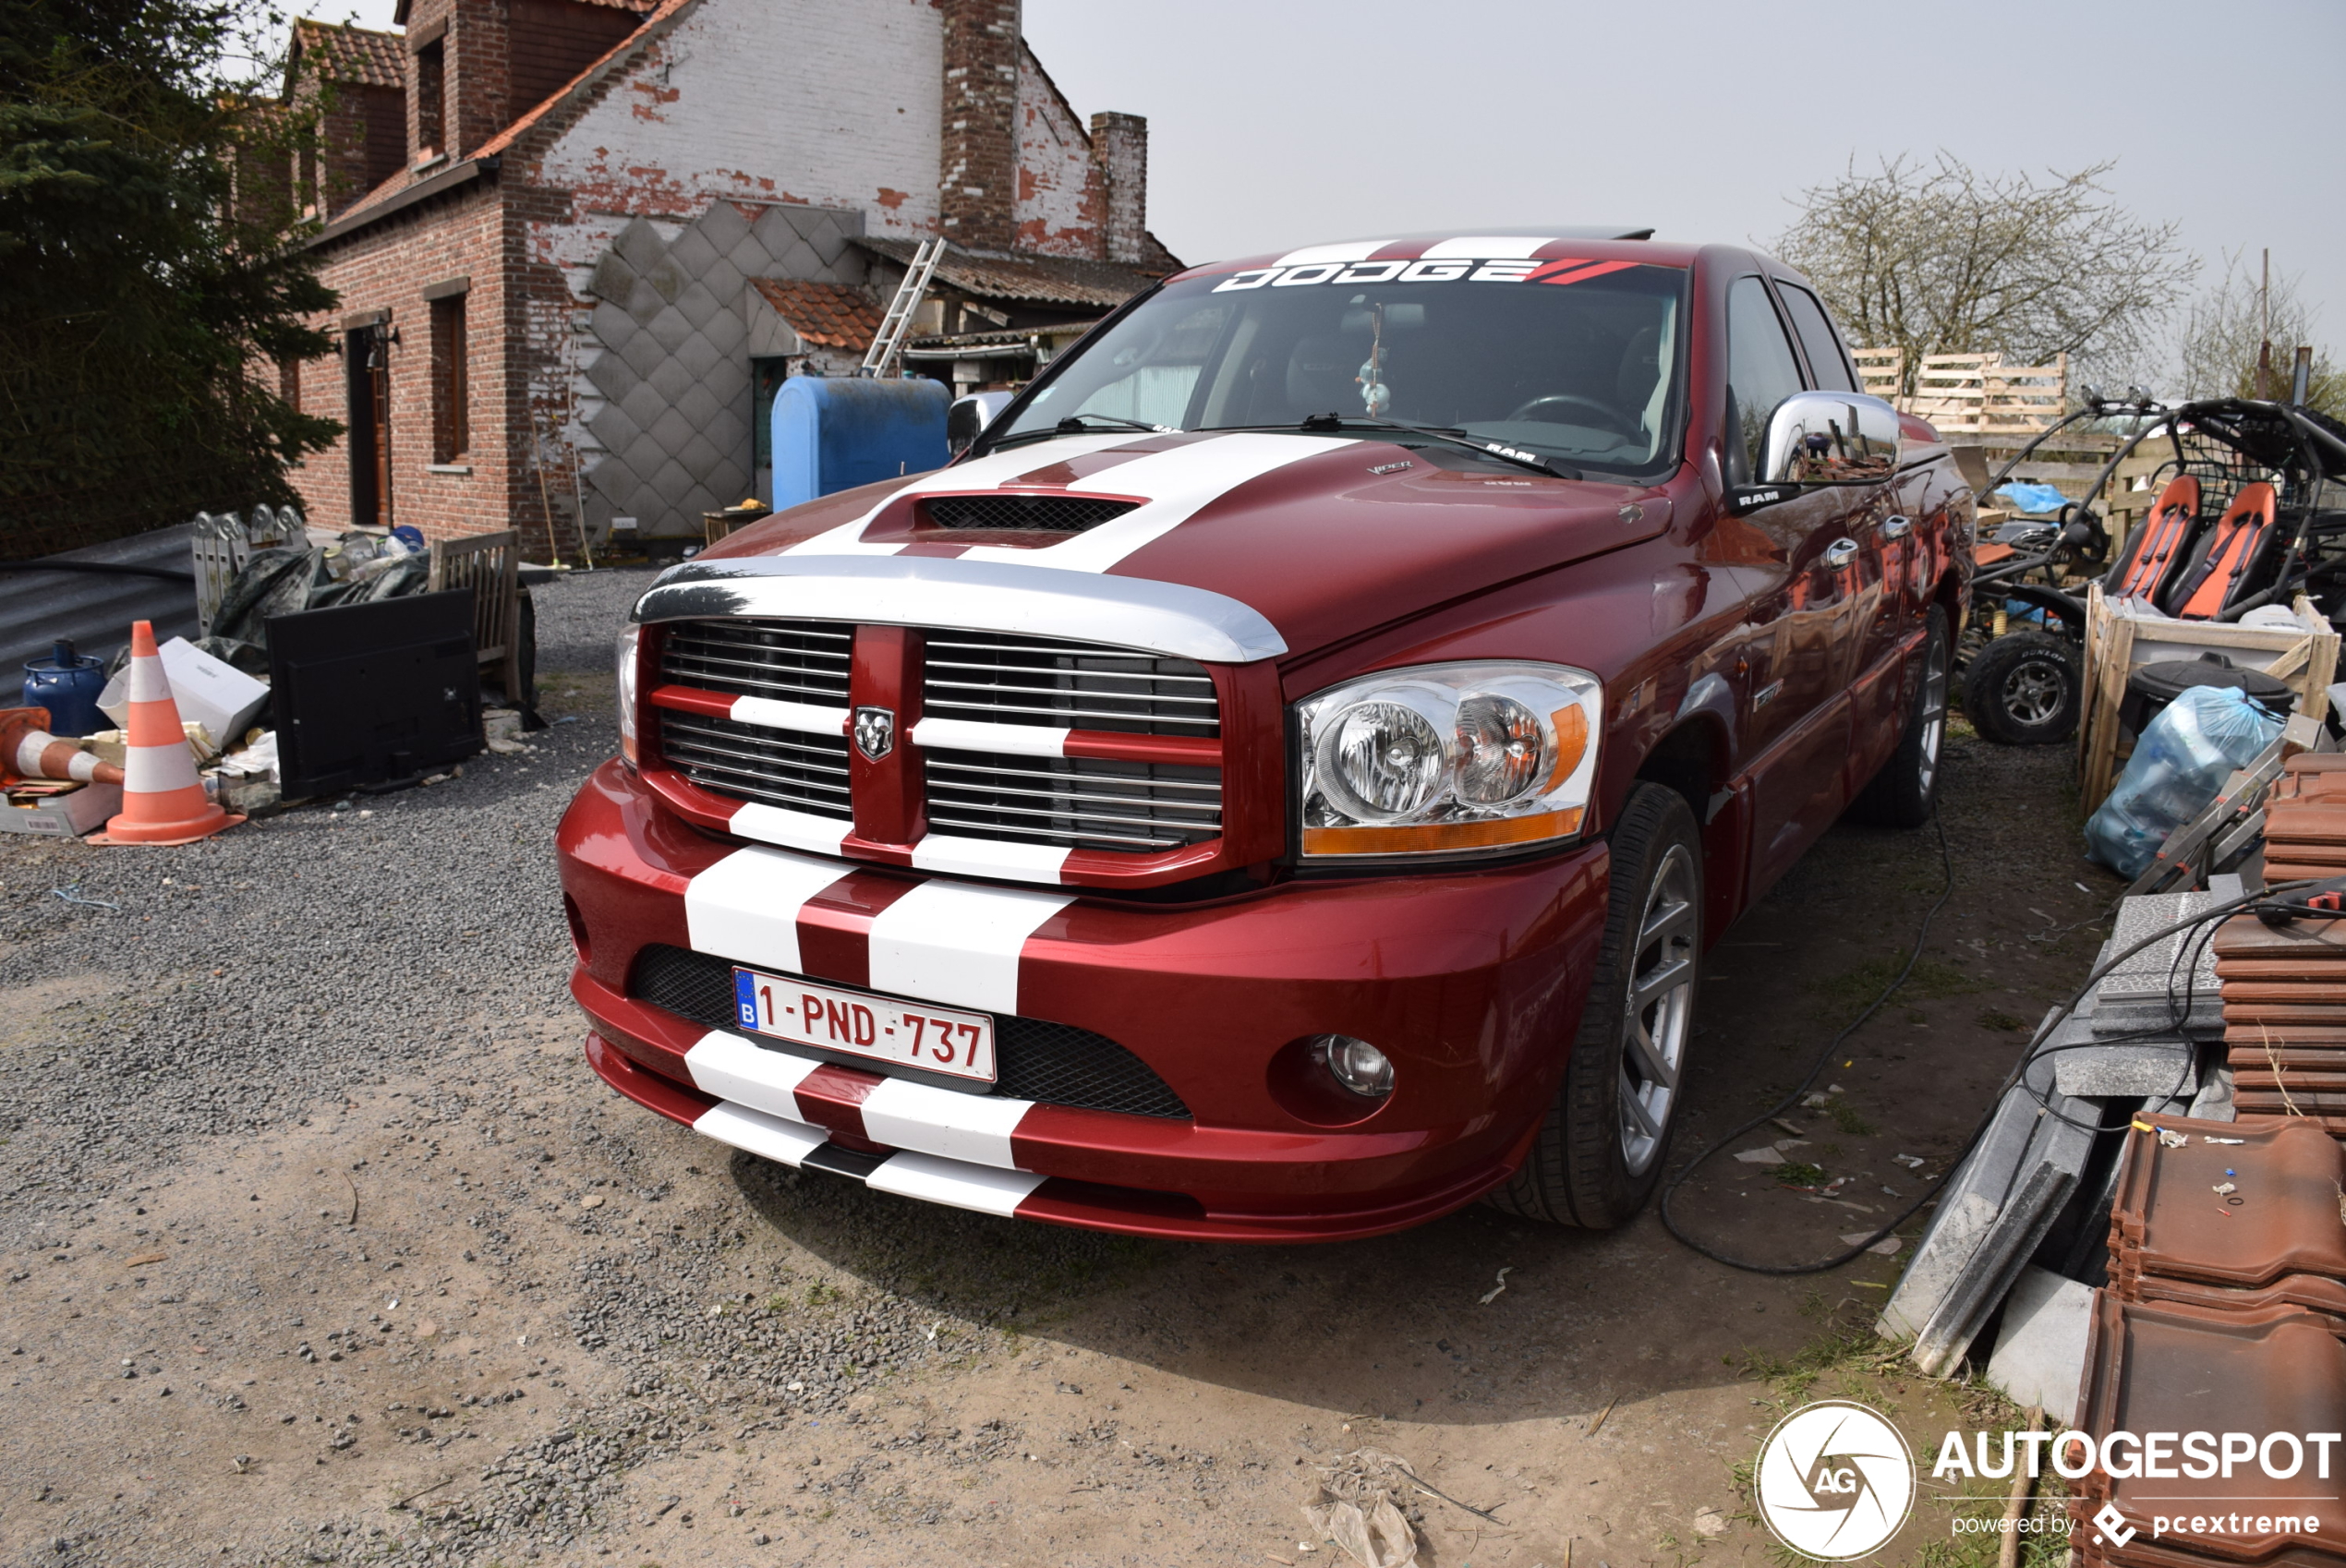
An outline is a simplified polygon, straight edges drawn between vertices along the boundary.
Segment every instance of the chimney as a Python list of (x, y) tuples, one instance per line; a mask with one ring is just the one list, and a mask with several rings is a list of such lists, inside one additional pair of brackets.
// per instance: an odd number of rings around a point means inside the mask
[(512, 117), (509, 101), (506, 0), (415, 0), (402, 7), (410, 62), (408, 74), (409, 161), (431, 153), (444, 154), (453, 163), (502, 129)]
[(1010, 249), (1014, 232), (1012, 207), (1016, 185), (1016, 126), (1021, 18), (1020, 0), (938, 0), (943, 20), (943, 100), (939, 203), (940, 233), (959, 245), (975, 249)]
[(1091, 116), (1090, 127), (1094, 158), (1100, 172), (1105, 211), (1101, 232), (1106, 260), (1130, 265), (1141, 264), (1147, 256), (1146, 213), (1148, 127), (1144, 116), (1103, 111)]

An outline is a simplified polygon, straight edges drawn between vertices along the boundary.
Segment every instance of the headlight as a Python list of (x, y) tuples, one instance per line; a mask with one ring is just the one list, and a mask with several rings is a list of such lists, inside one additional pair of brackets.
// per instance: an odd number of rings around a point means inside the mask
[(616, 649), (616, 692), (622, 757), (631, 765), (640, 765), (637, 734), (637, 705), (638, 664), (642, 629), (639, 625), (631, 624), (619, 633)]
[(1586, 671), (1553, 665), (1478, 662), (1438, 665), (1383, 672), (1322, 693), (1298, 705), (1302, 757), (1300, 796), (1302, 853), (1308, 860), (1500, 850), (1573, 837), (1580, 831), (1595, 774), (1595, 728), (1602, 712), (1602, 683)]

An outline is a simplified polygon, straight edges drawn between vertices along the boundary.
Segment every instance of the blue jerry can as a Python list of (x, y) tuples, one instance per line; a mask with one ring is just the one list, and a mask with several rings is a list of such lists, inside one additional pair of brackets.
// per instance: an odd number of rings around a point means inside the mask
[(858, 486), (942, 467), (948, 462), (947, 415), (952, 394), (943, 383), (918, 377), (895, 380), (794, 376), (785, 380), (775, 397), (772, 413), (773, 508), (777, 511)]

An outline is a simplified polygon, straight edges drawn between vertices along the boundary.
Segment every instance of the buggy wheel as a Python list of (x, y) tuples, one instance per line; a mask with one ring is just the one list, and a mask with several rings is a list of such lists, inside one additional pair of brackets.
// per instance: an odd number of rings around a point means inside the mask
[(2048, 744), (2068, 740), (2078, 723), (2082, 681), (2075, 649), (2064, 639), (2040, 632), (2013, 632), (1989, 643), (1969, 664), (1964, 678), (1964, 711), (1977, 731), (1987, 740), (2004, 745)]

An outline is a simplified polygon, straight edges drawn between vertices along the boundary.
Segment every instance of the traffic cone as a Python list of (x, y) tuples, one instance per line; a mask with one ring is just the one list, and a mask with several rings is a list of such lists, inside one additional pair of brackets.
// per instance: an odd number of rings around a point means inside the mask
[(104, 834), (91, 841), (114, 844), (177, 845), (193, 842), (243, 821), (209, 799), (198, 776), (150, 621), (134, 621), (127, 697), (128, 705), (123, 812), (109, 820)]
[(0, 783), (20, 778), (106, 783), (120, 783), (124, 771), (46, 730), (52, 717), (45, 707), (0, 710)]

